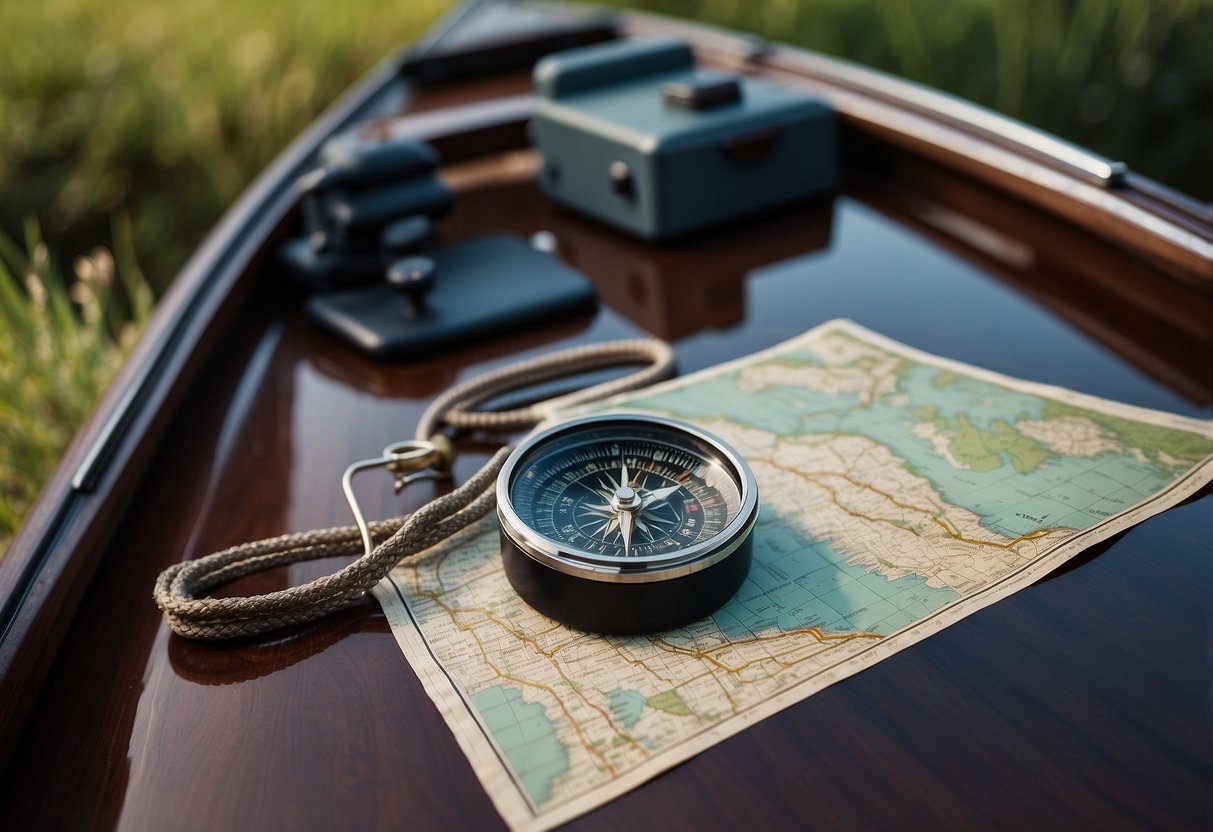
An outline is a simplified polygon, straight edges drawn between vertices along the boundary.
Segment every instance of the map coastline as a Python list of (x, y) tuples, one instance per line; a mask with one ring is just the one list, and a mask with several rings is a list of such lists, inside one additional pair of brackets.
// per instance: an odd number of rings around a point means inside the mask
[[(544, 830), (563, 823), (635, 787), (714, 744), (840, 680), (870, 666), (1030, 584), (1084, 550), (1190, 497), (1213, 478), (1213, 453), (1190, 464), (1160, 489), (1153, 489), (1140, 500), (1082, 529), (1061, 529), (1057, 541), (1038, 536), (1047, 545), (1013, 564), (1011, 554), (992, 564), (996, 577), (945, 602), (895, 631), (873, 639), (863, 632), (829, 631), (807, 625), (786, 635), (803, 637), (804, 645), (789, 643), (796, 650), (809, 650), (814, 640), (831, 659), (809, 670), (814, 653), (797, 666), (803, 675), (781, 688), (776, 687), (713, 720), (704, 715), (697, 727), (660, 735), (653, 754), (598, 783), (591, 783), (596, 763), (574, 762), (568, 773), (553, 778), (558, 793), (539, 802), (511, 765), (487, 720), (473, 705), (474, 687), (483, 690), (480, 670), (467, 665), (445, 666), (442, 655), (456, 655), (455, 641), (470, 632), (479, 640), (477, 616), (494, 619), (492, 632), (508, 632), (526, 613), (505, 605), (469, 613), (467, 608), (434, 606), (460, 596), (463, 589), (437, 566), (430, 564), (436, 577), (430, 590), (411, 565), (399, 568), (375, 590), (399, 643), (506, 822), (517, 830)], [(636, 400), (671, 392), (803, 350), (813, 358), (812, 345), (826, 335), (839, 334), (857, 339), (863, 344), (909, 361), (1073, 407), (1197, 435), (1213, 442), (1213, 426), (1206, 422), (1111, 402), (1068, 390), (1018, 380), (920, 352), (846, 322), (834, 321), (768, 350), (670, 382), (655, 389), (618, 398), (595, 410), (635, 405)], [(474, 555), (491, 559), (496, 543), (495, 521), (489, 520), (465, 530), (442, 547), (441, 559), (450, 558), (454, 569), (479, 570)], [(719, 625), (719, 642), (709, 626), (673, 638), (668, 644), (694, 654), (751, 657), (761, 668), (780, 658), (732, 648)], [(630, 724), (613, 726), (619, 746), (626, 749), (633, 728), (683, 721), (695, 716), (692, 706), (655, 708), (647, 704), (627, 713)], [(554, 629), (514, 654), (521, 667), (546, 650), (599, 649), (602, 645), (570, 632), (566, 641), (552, 641), (566, 636)], [(604, 723), (621, 722), (610, 693), (622, 691), (645, 694), (621, 684), (579, 696), (588, 703), (595, 696), (611, 704)], [(913, 530), (917, 521), (893, 518), (888, 533), (901, 535)], [(637, 652), (664, 658), (662, 646), (650, 644), (636, 647)], [(631, 659), (629, 641), (615, 639), (622, 659)], [(561, 675), (580, 666), (570, 659), (567, 664), (551, 663)], [(481, 643), (487, 664), (498, 655)], [(609, 750), (597, 752), (600, 760), (611, 761)], [(581, 708), (575, 696), (568, 698), (568, 707)], [(482, 587), (487, 573), (474, 572)], [(540, 693), (528, 703), (545, 701)], [(584, 724), (602, 722), (592, 715)], [(571, 725), (581, 718), (566, 714)], [(441, 615), (449, 618), (433, 629)], [(846, 550), (838, 555), (850, 564)], [(927, 529), (937, 537), (942, 533), (932, 527)], [(1036, 518), (1025, 510), (1026, 522)], [(520, 692), (518, 702), (529, 702)], [(870, 497), (877, 505), (883, 497)]]

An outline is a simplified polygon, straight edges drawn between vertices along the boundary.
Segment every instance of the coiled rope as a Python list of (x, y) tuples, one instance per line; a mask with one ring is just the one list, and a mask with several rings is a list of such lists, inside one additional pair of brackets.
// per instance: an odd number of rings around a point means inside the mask
[[(366, 525), (348, 486), (355, 471), (381, 465), (398, 474), (397, 489), (426, 471), (450, 472), (451, 446), (442, 429), (511, 431), (532, 427), (557, 412), (646, 386), (671, 375), (675, 364), (670, 346), (658, 340), (631, 340), (576, 347), (503, 367), (453, 387), (431, 404), (419, 421), (415, 441), (389, 446), (382, 458), (353, 463), (342, 480), (358, 525), (295, 533), (241, 545), (167, 568), (156, 580), (152, 595), (171, 631), (189, 639), (219, 640), (260, 634), (314, 620), (357, 602), (403, 559), (418, 554), (485, 516), (495, 507), (495, 481), (512, 448), (503, 447), (467, 482), (409, 515)], [(261, 595), (219, 598), (206, 596), (214, 588), (251, 573), (299, 562), (332, 557), (357, 557), (339, 571), (302, 585)], [(629, 375), (526, 407), (505, 411), (478, 411), (473, 408), (495, 397), (545, 382), (600, 369), (640, 363), (648, 365)]]

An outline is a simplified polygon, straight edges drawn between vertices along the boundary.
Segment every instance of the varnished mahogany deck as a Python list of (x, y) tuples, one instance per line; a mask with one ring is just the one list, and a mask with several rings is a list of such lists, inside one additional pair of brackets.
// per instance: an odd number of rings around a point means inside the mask
[[(658, 249), (554, 208), (539, 197), (516, 123), (506, 120), (444, 148), (470, 160), (445, 172), (458, 191), (455, 210), (438, 225), (446, 242), (487, 232), (553, 230), (561, 257), (596, 281), (604, 304), (597, 314), (398, 365), (371, 363), (305, 325), (299, 296), (287, 289), (269, 257), (254, 258), (242, 302), (218, 319), (213, 344), (175, 409), (126, 510), (108, 522), (113, 529), (41, 684), (0, 783), (6, 828), (175, 829), (496, 828), (500, 820), (372, 602), (280, 638), (217, 646), (170, 637), (150, 599), (152, 579), (166, 565), (260, 536), (350, 522), (337, 483), (345, 465), (409, 435), (425, 403), (458, 379), (552, 347), (653, 332), (673, 340), (683, 372), (764, 348), (834, 317), (845, 317), (916, 347), (1023, 378), (1180, 413), (1210, 417), (1213, 298), (1199, 270), (1188, 280), (1175, 261), (1083, 228), (994, 183), (848, 121), (848, 186), (839, 198)], [(573, 824), (581, 828), (1123, 827), (1208, 828), (1213, 776), (1213, 729), (1210, 712), (1213, 511), (1209, 492), (1090, 551), (1048, 579), (749, 729)], [(369, 475), (359, 488), (369, 512), (380, 517), (414, 508), (434, 492), (422, 484), (398, 499)], [(247, 580), (233, 589), (261, 592), (304, 580), (336, 565), (328, 562)], [(469, 475), (493, 447), (492, 436), (462, 441), (456, 478)], [(469, 90), (462, 86), (448, 99), (415, 100), (411, 107), (435, 112)], [(513, 79), (497, 90), (508, 98), (526, 82)]]

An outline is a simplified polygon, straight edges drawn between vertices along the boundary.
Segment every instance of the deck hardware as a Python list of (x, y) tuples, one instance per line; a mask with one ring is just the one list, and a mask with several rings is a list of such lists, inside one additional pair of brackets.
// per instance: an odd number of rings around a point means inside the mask
[(361, 536), (366, 554), (371, 555), (374, 547), (369, 528), (352, 487), (353, 478), (360, 472), (382, 467), (395, 476), (393, 491), (398, 494), (411, 483), (422, 480), (450, 479), (453, 452), (450, 441), (443, 436), (439, 435), (430, 440), (410, 440), (394, 443), (386, 447), (381, 456), (355, 462), (348, 466), (342, 477), (342, 489)]
[(517, 235), (493, 234), (449, 244), (427, 246), (424, 254), (392, 259), (386, 279), (376, 284), (313, 296), (306, 302), (309, 321), (365, 354), (381, 360), (423, 360), (436, 352), (538, 323), (570, 320), (595, 308), (595, 291), (592, 283), (548, 253), (537, 250)]
[[(546, 175), (540, 182), (549, 198), (598, 220), (646, 239), (667, 240), (832, 193), (838, 185), (837, 120), (828, 103), (802, 90), (781, 87), (761, 79), (697, 66), (688, 42), (658, 37), (587, 46), (548, 56), (535, 67), (536, 110), (528, 134), (541, 155)], [(728, 146), (756, 131), (782, 138), (731, 151)]]
[(396, 291), (406, 296), (408, 303), (403, 313), (410, 318), (425, 314), (426, 307), (425, 297), (433, 289), (437, 276), (437, 270), (433, 259), (424, 256), (417, 255), (397, 260), (387, 270), (386, 277), (388, 285)]

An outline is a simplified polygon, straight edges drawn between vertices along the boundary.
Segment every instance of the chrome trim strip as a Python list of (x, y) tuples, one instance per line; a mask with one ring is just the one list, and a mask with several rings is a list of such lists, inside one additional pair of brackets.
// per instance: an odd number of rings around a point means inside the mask
[(789, 49), (780, 49), (777, 56), (825, 81), (869, 94), (895, 97), (901, 105), (930, 114), (968, 131), (978, 133), (1003, 145), (1009, 145), (1050, 162), (1073, 175), (1104, 187), (1114, 187), (1124, 184), (1129, 167), (1122, 161), (1113, 160), (1010, 117), (947, 93), (871, 69), (865, 68), (840, 60)]

